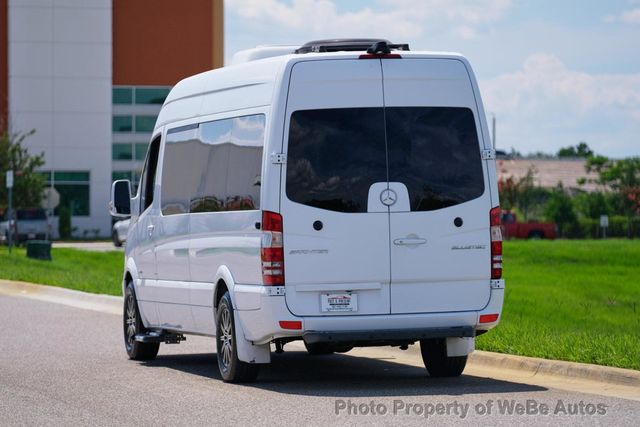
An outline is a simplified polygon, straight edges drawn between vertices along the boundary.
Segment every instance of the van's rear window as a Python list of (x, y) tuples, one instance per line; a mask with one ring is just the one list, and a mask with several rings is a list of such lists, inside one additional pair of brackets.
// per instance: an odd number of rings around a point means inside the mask
[(387, 181), (404, 183), (408, 188), (411, 211), (430, 211), (456, 205), (479, 197), (485, 191), (479, 144), (473, 112), (466, 108), (440, 107), (388, 107), (384, 108), (350, 108), (295, 111), (291, 116), (287, 157), (287, 176), (286, 191), (288, 199), (306, 205), (339, 212), (366, 212), (369, 188), (373, 183)]
[(373, 183), (387, 181), (383, 110), (379, 108), (350, 108), (344, 109), (305, 110), (293, 112), (290, 122), (289, 141), (287, 156), (287, 177), (286, 192), (289, 199), (306, 205), (328, 210), (342, 212), (367, 212), (368, 190)]

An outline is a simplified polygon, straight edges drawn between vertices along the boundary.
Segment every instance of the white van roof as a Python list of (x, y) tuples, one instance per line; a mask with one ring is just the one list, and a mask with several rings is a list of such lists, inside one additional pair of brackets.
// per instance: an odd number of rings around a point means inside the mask
[[(268, 46), (247, 50), (236, 58), (239, 63), (195, 75), (184, 79), (177, 83), (167, 97), (156, 123), (156, 128), (174, 122), (204, 115), (267, 105), (271, 104), (276, 83), (281, 79), (281, 75), (291, 62), (333, 59), (358, 58), (364, 51), (341, 51), (321, 53), (291, 53), (292, 46)], [(398, 51), (403, 58), (426, 58), (457, 59), (467, 63), (466, 59), (461, 54), (449, 52), (407, 51)]]

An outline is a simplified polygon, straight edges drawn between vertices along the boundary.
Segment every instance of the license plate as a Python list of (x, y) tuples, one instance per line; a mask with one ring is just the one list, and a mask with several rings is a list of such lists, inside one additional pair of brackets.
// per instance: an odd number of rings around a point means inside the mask
[(337, 294), (321, 294), (321, 308), (323, 312), (353, 312), (357, 311), (357, 295), (348, 293), (341, 293)]

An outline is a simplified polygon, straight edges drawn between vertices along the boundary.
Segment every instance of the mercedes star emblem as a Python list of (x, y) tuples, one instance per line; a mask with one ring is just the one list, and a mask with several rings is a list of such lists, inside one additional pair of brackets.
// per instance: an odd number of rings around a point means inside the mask
[(396, 203), (397, 199), (397, 195), (396, 192), (390, 189), (385, 189), (385, 190), (381, 192), (380, 197), (381, 202), (385, 205), (390, 206)]

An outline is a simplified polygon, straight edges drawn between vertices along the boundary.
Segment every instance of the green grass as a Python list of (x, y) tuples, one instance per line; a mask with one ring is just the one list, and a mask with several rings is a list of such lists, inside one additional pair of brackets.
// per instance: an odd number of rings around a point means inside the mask
[(508, 241), (504, 247), (504, 276), (506, 280), (505, 304), (500, 326), (477, 339), (477, 348), (491, 351), (636, 369), (640, 370), (640, 241), (617, 240), (599, 241), (559, 241)]
[(3, 245), (0, 249), (0, 279), (16, 280), (63, 287), (88, 292), (115, 295), (122, 295), (121, 284), (124, 261), (124, 256), (122, 252), (113, 251), (107, 252), (94, 252), (63, 248), (52, 249), (52, 261), (41, 261), (27, 258), (23, 248), (14, 248), (13, 253), (9, 256), (7, 247)]
[[(640, 370), (640, 241), (617, 240), (597, 241), (509, 241), (504, 244), (506, 290), (504, 311), (500, 326), (478, 338), (477, 349), (530, 356), (598, 364)], [(18, 280), (65, 287), (89, 292), (120, 295), (123, 260), (122, 252), (93, 252), (70, 249), (52, 249), (52, 262), (27, 259), (23, 249), (17, 249), (10, 257), (5, 246), (0, 251), (0, 278)]]

